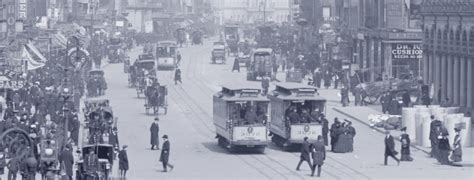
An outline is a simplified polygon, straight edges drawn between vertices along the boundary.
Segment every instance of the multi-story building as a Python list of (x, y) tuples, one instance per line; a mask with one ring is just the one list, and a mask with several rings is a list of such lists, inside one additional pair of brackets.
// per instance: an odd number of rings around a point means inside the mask
[(273, 22), (278, 23), (287, 22), (291, 20), (292, 2), (295, 0), (213, 0), (212, 4), (215, 10), (219, 24), (222, 24), (226, 22), (252, 23), (259, 22)]
[(334, 17), (338, 22), (338, 28), (347, 31), (352, 36), (353, 58), (352, 70), (358, 69), (363, 75), (365, 81), (372, 81), (381, 76), (396, 77), (401, 77), (411, 74), (415, 76), (421, 75), (422, 71), (421, 65), (422, 54), (408, 55), (404, 53), (409, 52), (413, 52), (422, 53), (421, 46), (422, 35), (419, 23), (420, 19), (417, 15), (421, 1), (417, 0), (408, 1), (396, 0), (337, 0), (335, 3)]
[[(433, 0), (423, 2), (421, 10), (423, 33), (423, 43), (424, 47), (423, 64), (424, 71), (423, 76), (425, 83), (432, 86), (436, 91), (434, 98), (435, 102), (442, 102), (448, 98), (456, 106), (467, 107), (472, 110), (474, 106), (474, 0), (452, 1), (442, 0)], [(438, 92), (442, 98), (438, 98)]]

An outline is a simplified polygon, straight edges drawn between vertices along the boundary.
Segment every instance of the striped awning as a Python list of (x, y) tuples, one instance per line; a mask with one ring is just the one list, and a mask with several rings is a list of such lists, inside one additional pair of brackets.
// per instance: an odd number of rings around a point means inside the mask
[(39, 62), (43, 62), (43, 63), (47, 61), (47, 60), (35, 46), (30, 42), (29, 44), (28, 42), (25, 46), (27, 49), (28, 50), (32, 52), (37, 58), (38, 56)]

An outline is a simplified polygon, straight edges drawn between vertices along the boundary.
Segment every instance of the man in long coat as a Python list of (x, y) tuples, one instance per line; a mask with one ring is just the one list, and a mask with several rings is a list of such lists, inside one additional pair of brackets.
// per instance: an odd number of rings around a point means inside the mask
[(324, 114), (321, 114), (322, 131), (322, 134), (325, 146), (326, 145), (328, 145), (328, 139), (329, 127), (329, 123), (327, 119), (326, 119)]
[(159, 151), (159, 126), (158, 121), (159, 121), (158, 117), (156, 117), (150, 128), (151, 137), (150, 138), (151, 149), (154, 150), (155, 145)]
[(385, 132), (386, 136), (384, 142), (385, 140), (385, 146), (384, 163), (385, 167), (387, 164), (387, 159), (389, 156), (396, 160), (399, 165), (400, 161), (396, 156), (397, 152), (395, 150), (395, 145), (394, 141), (393, 136), (391, 136), (389, 131), (387, 131)]
[(437, 158), (439, 153), (438, 146), (438, 137), (441, 133), (442, 122), (440, 120), (436, 120), (434, 116), (433, 115), (431, 116), (430, 131), (429, 137), (432, 149), (430, 154), (432, 158), (433, 157)]
[(326, 154), (325, 145), (323, 141), (323, 137), (320, 135), (319, 134), (317, 142), (314, 145), (311, 151), (313, 162), (312, 171), (311, 176), (313, 176), (317, 166), (317, 177), (320, 177), (321, 169), (321, 167), (324, 163), (325, 157), (326, 159)]
[(73, 154), (72, 154), (70, 146), (68, 145), (61, 153), (59, 157), (59, 161), (60, 161), (62, 165), (65, 169), (66, 175), (70, 178), (68, 179), (72, 179), (73, 174), (74, 158)]
[(167, 167), (171, 168), (170, 169), (171, 172), (174, 167), (173, 165), (169, 164), (170, 145), (167, 134), (162, 137), (164, 141), (164, 142), (162, 146), (162, 149), (160, 157), (160, 161), (162, 162), (163, 168), (163, 172), (167, 172)]
[(70, 123), (70, 127), (69, 127), (70, 129), (69, 130), (71, 134), (71, 138), (74, 142), (75, 145), (78, 145), (79, 135), (80, 125), (80, 121), (79, 121), (77, 116), (74, 116), (72, 121)]
[(308, 137), (304, 137), (304, 141), (301, 148), (300, 160), (296, 168), (297, 171), (299, 171), (301, 164), (305, 161), (307, 162), (311, 170), (312, 168), (312, 166), (310, 158), (310, 143), (308, 141)]

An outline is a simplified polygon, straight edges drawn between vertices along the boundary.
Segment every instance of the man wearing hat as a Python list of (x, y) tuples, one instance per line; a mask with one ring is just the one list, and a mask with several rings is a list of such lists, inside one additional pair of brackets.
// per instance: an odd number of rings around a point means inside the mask
[(66, 146), (58, 158), (59, 158), (59, 161), (64, 169), (65, 172), (69, 179), (72, 179), (73, 175), (74, 157), (71, 150), (72, 150), (70, 145), (66, 145)]
[(121, 149), (118, 156), (119, 160), (119, 163), (120, 177), (126, 177), (126, 173), (129, 168), (129, 165), (128, 158), (126, 150), (128, 146), (127, 145), (123, 145), (122, 150)]
[(154, 150), (155, 145), (156, 147), (159, 151), (159, 125), (158, 123), (159, 119), (160, 118), (156, 117), (150, 128), (151, 137), (150, 141), (151, 145), (151, 150)]
[(400, 136), (401, 148), (401, 156), (400, 161), (413, 161), (413, 159), (410, 155), (410, 138), (408, 134), (406, 132), (407, 127), (403, 127), (402, 129), (401, 127), (402, 135)]
[(385, 139), (385, 149), (384, 164), (386, 167), (387, 163), (387, 159), (389, 156), (393, 158), (393, 159), (397, 161), (397, 162), (399, 166), (400, 160), (395, 156), (399, 153), (395, 151), (395, 145), (393, 137), (390, 135), (390, 131), (386, 130), (385, 133), (386, 134)]
[(174, 167), (174, 166), (169, 163), (170, 145), (170, 141), (169, 143), (168, 137), (169, 136), (165, 135), (161, 138), (163, 138), (164, 142), (162, 146), (162, 152), (161, 150), (160, 161), (162, 162), (163, 168), (163, 172), (167, 172), (167, 167), (169, 167), (171, 172)]

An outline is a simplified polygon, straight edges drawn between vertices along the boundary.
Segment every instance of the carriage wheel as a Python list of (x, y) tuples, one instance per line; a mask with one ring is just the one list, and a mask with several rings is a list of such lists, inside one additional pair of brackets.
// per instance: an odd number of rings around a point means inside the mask
[(366, 103), (370, 104), (374, 104), (376, 101), (377, 103), (377, 101), (379, 97), (378, 95), (369, 95), (371, 96), (367, 96), (364, 100)]
[(27, 156), (29, 152), (28, 147), (32, 147), (32, 141), (26, 132), (18, 128), (14, 128), (6, 131), (2, 134), (0, 136), (0, 140), (3, 145), (8, 148), (10, 156), (10, 157), (14, 156), (18, 157), (22, 157)]

